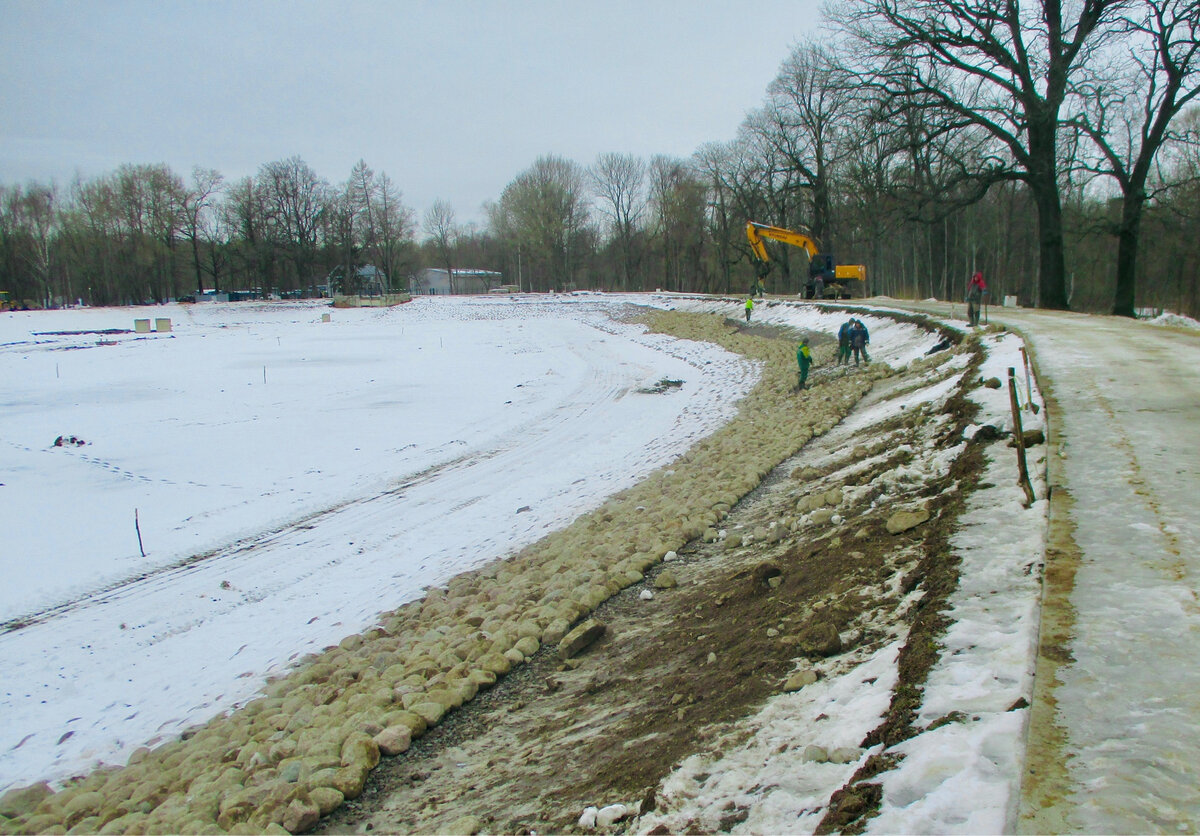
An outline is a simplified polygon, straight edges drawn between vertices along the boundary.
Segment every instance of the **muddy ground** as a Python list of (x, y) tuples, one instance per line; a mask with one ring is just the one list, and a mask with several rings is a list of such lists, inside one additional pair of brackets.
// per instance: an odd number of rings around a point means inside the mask
[[(318, 833), (580, 832), (579, 815), (588, 805), (639, 804), (643, 813), (654, 809), (656, 787), (677, 765), (756, 712), (808, 658), (832, 661), (907, 634), (890, 712), (862, 745), (906, 739), (925, 676), (936, 657), (945, 598), (957, 584), (956, 562), (945, 547), (964, 496), (976, 483), (982, 457), (973, 446), (938, 478), (914, 485), (905, 500), (926, 502), (931, 520), (908, 532), (892, 535), (885, 526), (894, 503), (873, 504), (871, 491), (855, 491), (857, 506), (836, 509), (853, 525), (809, 525), (793, 532), (779, 523), (797, 516), (797, 502), (820, 491), (877, 484), (880, 475), (906, 464), (917, 451), (956, 444), (975, 410), (962, 393), (974, 383), (976, 358), (972, 358), (955, 395), (931, 408), (941, 420), (898, 410), (853, 439), (830, 432), (778, 467), (723, 522), (726, 531), (752, 535), (750, 545), (695, 541), (647, 574), (645, 582), (618, 593), (591, 616), (606, 625), (604, 636), (580, 656), (564, 662), (551, 646), (448, 717), (401, 755), (384, 761), (371, 775), (363, 794), (321, 821)], [(820, 830), (854, 832), (864, 825), (879, 797), (869, 777), (887, 766), (886, 758), (873, 758), (831, 800)], [(879, 383), (858, 408), (895, 398), (950, 373), (926, 373), (923, 381), (899, 376)], [(812, 635), (834, 626), (840, 647), (819, 647)], [(732, 804), (719, 830), (727, 831), (747, 816)], [(916, 588), (923, 593), (915, 606), (897, 607), (898, 600)], [(627, 819), (608, 829), (620, 833), (631, 825)], [(811, 395), (821, 396), (819, 377)]]

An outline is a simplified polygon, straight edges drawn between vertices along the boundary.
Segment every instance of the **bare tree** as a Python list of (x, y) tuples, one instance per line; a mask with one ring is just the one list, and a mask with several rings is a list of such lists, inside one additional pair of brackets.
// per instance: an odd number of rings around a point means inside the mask
[(232, 231), (223, 212), (219, 211), (219, 207), (214, 206), (213, 210), (203, 214), (201, 222), (201, 234), (207, 245), (207, 265), (205, 270), (212, 278), (213, 290), (219, 292), (222, 284), (222, 277), (228, 269), (231, 245)]
[(346, 189), (350, 205), (358, 221), (357, 225), (359, 242), (363, 250), (370, 252), (375, 249), (378, 232), (378, 223), (376, 207), (378, 202), (378, 183), (375, 173), (362, 159), (353, 167)]
[(705, 290), (717, 290), (727, 293), (732, 292), (732, 268), (737, 262), (747, 259), (745, 246), (735, 246), (742, 241), (742, 232), (749, 215), (739, 204), (737, 189), (733, 176), (734, 168), (731, 158), (730, 146), (722, 143), (707, 143), (693, 154), (693, 163), (698, 173), (706, 180), (708, 200), (708, 218), (710, 233), (713, 240), (719, 280)]
[(52, 245), (59, 228), (58, 193), (56, 187), (30, 182), (25, 188), (15, 187), (0, 194), (0, 236), (8, 256), (7, 260), (16, 274), (23, 274), (25, 281), (15, 280), (13, 284), (20, 300), (35, 298), (43, 305), (50, 306), (53, 300)]
[[(767, 106), (750, 112), (740, 127), (737, 138), (731, 148), (734, 167), (732, 176), (746, 212), (746, 219), (787, 228), (802, 228), (811, 232), (812, 216), (812, 191), (803, 169), (783, 151), (789, 144), (772, 108)], [(802, 251), (780, 245), (777, 249), (777, 257), (766, 264), (754, 262), (760, 278), (767, 278), (771, 292), (796, 292), (796, 283), (792, 277), (794, 260)], [(774, 267), (779, 267), (779, 278), (774, 277)], [(749, 257), (748, 247), (743, 242), (742, 246)]]
[(502, 221), (502, 228), (515, 238), (524, 256), (525, 269), (529, 270), (531, 287), (539, 283), (545, 290), (573, 285), (576, 274), (578, 249), (582, 247), (589, 218), (589, 210), (584, 187), (585, 171), (575, 162), (551, 155), (541, 157), (506, 186), (501, 196), (499, 208), (492, 214), (494, 219)]
[[(213, 209), (213, 197), (221, 188), (224, 178), (218, 171), (197, 166), (193, 168), (191, 185), (183, 192), (183, 233), (190, 242), (197, 293), (204, 291), (200, 246), (206, 232), (213, 228), (209, 218)], [(208, 242), (211, 249), (212, 243), (211, 237)]]
[(329, 184), (322, 179), (298, 156), (266, 164), (259, 170), (256, 186), (261, 192), (277, 237), (295, 267), (297, 283), (301, 286), (308, 286), (315, 291), (315, 277), (313, 270), (315, 265), (318, 236), (329, 199)]
[(619, 244), (622, 260), (622, 288), (632, 290), (634, 266), (633, 244), (635, 229), (645, 213), (646, 203), (644, 192), (646, 166), (642, 160), (632, 155), (613, 153), (604, 153), (599, 156), (589, 171), (589, 176), (593, 191), (600, 201), (600, 211), (608, 217), (613, 233)]
[(649, 163), (649, 186), (651, 211), (661, 250), (663, 287), (679, 291), (692, 288), (700, 277), (707, 225), (708, 194), (704, 177), (686, 161), (656, 154)]
[(403, 269), (401, 251), (411, 242), (413, 226), (412, 212), (403, 205), (399, 193), (386, 173), (377, 174), (361, 159), (354, 167), (349, 178), (329, 204), (328, 225), (338, 253), (339, 267), (347, 292), (359, 292), (357, 272), (364, 260), (382, 272), (390, 286)]
[(1176, 117), (1200, 95), (1200, 2), (1196, 0), (1143, 0), (1123, 21), (1121, 47), (1124, 59), (1113, 73), (1097, 72), (1091, 80), (1074, 88), (1081, 112), (1076, 122), (1093, 141), (1101, 158), (1093, 170), (1113, 178), (1121, 192), (1120, 218), (1114, 231), (1118, 241), (1113, 314), (1135, 317), (1136, 266), (1144, 207), (1153, 196), (1149, 183), (1159, 151), (1170, 141), (1195, 141), (1200, 138), (1194, 130), (1183, 130)]
[(846, 152), (840, 140), (848, 131), (847, 119), (853, 95), (852, 76), (830, 61), (828, 44), (809, 41), (795, 46), (768, 89), (768, 103), (760, 127), (766, 140), (771, 143), (798, 175), (803, 187), (810, 191), (811, 219), (808, 226), (813, 235), (829, 247), (833, 246), (831, 224), (832, 206), (832, 181), (838, 157)]
[(166, 164), (152, 165), (121, 165), (115, 174), (113, 185), (118, 216), (122, 222), (127, 255), (125, 267), (133, 276), (138, 289), (130, 289), (134, 301), (143, 301), (149, 298), (162, 301), (175, 293), (175, 247), (183, 222), (184, 187), (181, 179)]
[(426, 212), (423, 224), (426, 234), (430, 236), (442, 264), (446, 270), (451, 293), (456, 293), (457, 289), (454, 274), (453, 258), (455, 246), (459, 233), (453, 208), (446, 202), (438, 200)]
[(268, 229), (269, 220), (263, 192), (254, 178), (243, 178), (230, 186), (219, 208), (218, 214), (224, 227), (229, 231), (234, 243), (231, 257), (236, 267), (235, 273), (248, 274), (255, 277), (255, 283), (264, 287), (273, 286), (272, 266), (274, 262), (274, 247)]
[(118, 283), (117, 252), (121, 235), (117, 218), (115, 190), (109, 177), (87, 182), (77, 177), (72, 185), (71, 196), (74, 209), (66, 226), (66, 238), (91, 304), (110, 304), (121, 301), (123, 289)]
[(861, 0), (835, 8), (834, 17), (854, 39), (853, 49), (869, 65), (871, 83), (881, 88), (888, 106), (884, 119), (916, 107), (942, 114), (943, 131), (955, 131), (968, 124), (982, 128), (1005, 145), (1015, 164), (1015, 174), (1027, 183), (1037, 205), (1040, 235), (1040, 303), (1048, 308), (1068, 309), (1058, 157), (1061, 110), (1073, 79), (1127, 0), (1082, 0), (1073, 4), (1059, 0), (991, 0), (981, 3), (963, 3), (958, 0)]
[(414, 231), (414, 212), (403, 203), (401, 194), (386, 173), (381, 173), (377, 178), (375, 195), (376, 207), (373, 216), (376, 225), (375, 256), (393, 288), (404, 270), (411, 250)]

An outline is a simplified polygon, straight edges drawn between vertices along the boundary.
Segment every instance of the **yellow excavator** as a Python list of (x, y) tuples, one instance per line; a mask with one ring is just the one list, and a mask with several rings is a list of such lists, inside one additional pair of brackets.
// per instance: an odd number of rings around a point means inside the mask
[(809, 258), (809, 277), (805, 290), (805, 298), (863, 298), (867, 297), (866, 270), (864, 265), (836, 264), (832, 255), (821, 254), (819, 243), (809, 235), (783, 228), (748, 221), (746, 225), (746, 235), (753, 253), (764, 266), (770, 261), (762, 239), (770, 239), (804, 249)]

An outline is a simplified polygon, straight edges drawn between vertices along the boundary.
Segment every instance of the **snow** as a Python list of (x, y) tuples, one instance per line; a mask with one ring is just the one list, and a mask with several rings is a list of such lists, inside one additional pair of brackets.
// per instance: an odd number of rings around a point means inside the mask
[[(171, 334), (46, 336), (44, 332), (128, 327), (144, 308), (10, 314), (0, 319), (0, 523), (5, 531), (0, 644), (0, 789), (42, 778), (60, 780), (238, 705), (292, 660), (370, 625), (375, 613), (542, 536), (676, 456), (728, 419), (757, 376), (753, 365), (714, 347), (665, 338), (623, 321), (631, 303), (741, 316), (742, 299), (583, 294), (557, 297), (425, 298), (395, 309), (326, 312), (311, 304), (213, 305), (161, 309), (174, 320)], [(992, 308), (991, 316), (1023, 329), (1065, 415), (1063, 465), (1084, 562), (1073, 597), (1078, 631), (1057, 697), (1071, 757), (1075, 830), (1112, 833), (1194, 829), (1199, 804), (1194, 756), (1200, 732), (1195, 642), (1200, 629), (1195, 583), (1200, 527), (1194, 507), (1197, 341), (1182, 331), (1137, 324), (1170, 339), (1170, 366), (1155, 346), (1132, 352), (1120, 331), (1095, 318)], [(884, 796), (870, 832), (1012, 832), (1017, 826), (1019, 790), (1037, 645), (1048, 510), (1044, 445), (1030, 450), (1036, 502), (1025, 509), (1010, 449), (997, 444), (950, 545), (962, 563), (944, 650), (925, 687), (915, 736), (896, 748), (905, 757), (878, 777)], [(901, 637), (796, 692), (772, 698), (716, 752), (696, 753), (663, 783), (674, 816), (716, 822), (731, 801), (751, 811), (733, 832), (811, 832), (829, 798), (877, 748), (846, 764), (804, 759), (806, 745), (855, 748), (888, 708)], [(864, 311), (873, 356), (898, 367), (925, 354), (930, 340), (916, 328)], [(1022, 399), (1046, 405), (1038, 381), (1025, 379), (1020, 336), (985, 334), (985, 378), (1016, 370)], [(755, 307), (754, 321), (832, 333), (847, 315), (813, 305), (770, 301)], [(979, 388), (980, 425), (1010, 426), (1008, 390)], [(684, 386), (663, 396), (636, 393), (662, 378), (683, 379)], [(1045, 415), (1022, 404), (1026, 428), (1044, 426)], [(878, 419), (868, 406), (847, 418), (846, 428)], [(57, 435), (82, 437), (83, 447), (53, 447)], [(135, 508), (147, 552), (141, 557), (134, 528)], [(906, 409), (938, 393), (913, 393)]]
[[(927, 728), (938, 719), (959, 711), (969, 716), (968, 722), (946, 724), (900, 744), (895, 750), (905, 756), (895, 771), (883, 775), (883, 811), (867, 828), (872, 833), (993, 833), (1014, 831), (1028, 709), (1012, 710), (1019, 700), (1031, 701), (1040, 612), (1041, 574), (1045, 544), (1046, 501), (1044, 445), (1029, 449), (1029, 469), (1037, 500), (1026, 510), (1024, 493), (1016, 484), (1015, 458), (1004, 443), (991, 448), (980, 489), (972, 493), (950, 545), (961, 561), (959, 587), (950, 599), (950, 625), (941, 641), (944, 648), (927, 681), (916, 725)], [(1010, 334), (984, 339), (989, 353), (981, 376), (1005, 379), (1008, 368), (1021, 368), (1021, 339)], [(982, 407), (983, 422), (1012, 427), (1008, 390), (979, 387), (971, 395)], [(1030, 411), (1022, 414), (1023, 429), (1042, 428), (1044, 422)], [(1040, 403), (1040, 394), (1031, 380), (1035, 403)]]
[[(374, 617), (465, 570), (518, 550), (666, 463), (728, 419), (756, 376), (751, 364), (714, 346), (674, 340), (613, 320), (623, 305), (426, 298), (398, 308), (338, 310), (323, 324), (318, 306), (298, 304), (172, 306), (170, 333), (49, 336), (46, 332), (129, 328), (141, 310), (121, 309), (11, 314), (0, 321), (0, 406), (6, 418), (0, 456), (0, 524), (6, 532), (0, 610), (6, 629), (0, 636), (0, 788), (37, 778), (63, 779), (98, 762), (120, 762), (143, 743), (170, 736), (246, 699), (295, 659), (372, 625)], [(661, 396), (636, 392), (667, 377), (684, 385)], [(86, 446), (54, 447), (58, 435), (74, 435)], [(135, 510), (147, 556), (139, 554)]]
[(1200, 330), (1200, 321), (1186, 316), (1165, 311), (1152, 319), (1146, 320), (1149, 324), (1165, 326), (1181, 327), (1196, 330)]

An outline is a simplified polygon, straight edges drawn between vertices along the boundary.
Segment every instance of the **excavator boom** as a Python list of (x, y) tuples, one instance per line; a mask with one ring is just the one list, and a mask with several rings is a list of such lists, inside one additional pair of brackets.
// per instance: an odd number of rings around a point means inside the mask
[(752, 250), (760, 261), (768, 262), (769, 258), (762, 239), (767, 238), (802, 248), (806, 251), (810, 259), (814, 258), (819, 251), (819, 244), (812, 238), (804, 234), (783, 228), (761, 224), (748, 220), (746, 227), (746, 234)]
[(770, 261), (763, 239), (769, 239), (804, 249), (809, 259), (810, 280), (806, 289), (810, 297), (816, 289), (819, 293), (819, 285), (815, 285), (813, 279), (820, 278), (826, 289), (832, 292), (835, 299), (845, 293), (848, 298), (852, 296), (866, 296), (866, 268), (862, 265), (835, 265), (831, 255), (820, 256), (820, 243), (809, 235), (784, 228), (748, 221), (746, 225), (747, 240), (756, 258), (765, 265)]

